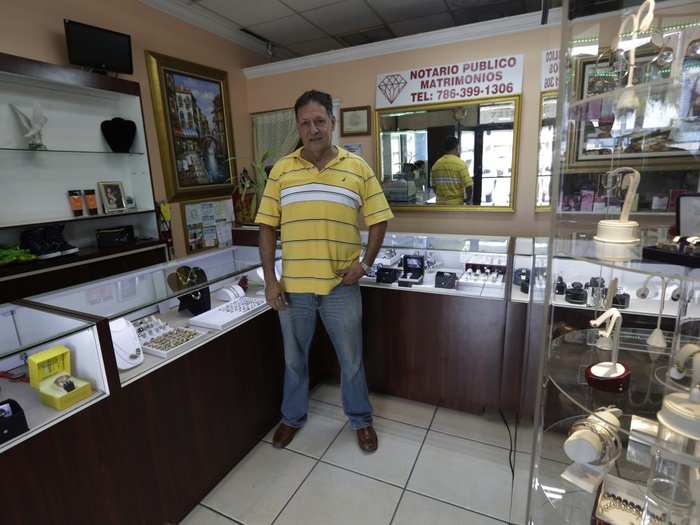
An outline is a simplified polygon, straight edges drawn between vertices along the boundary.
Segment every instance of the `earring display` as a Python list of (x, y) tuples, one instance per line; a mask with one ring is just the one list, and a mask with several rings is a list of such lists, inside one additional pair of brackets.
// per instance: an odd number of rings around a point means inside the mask
[(182, 327), (174, 328), (167, 323), (153, 316), (150, 316), (134, 322), (134, 326), (140, 342), (143, 348), (144, 352), (162, 358), (166, 358), (174, 352), (178, 350), (191, 341), (205, 334), (195, 329)]
[(438, 271), (435, 278), (435, 288), (451, 289), (455, 289), (456, 287), (458, 277), (456, 273), (452, 272), (448, 272)]
[(227, 329), (239, 321), (245, 318), (258, 309), (266, 305), (265, 299), (256, 297), (242, 297), (232, 301), (221, 305), (200, 315), (194, 317), (189, 320), (189, 324), (200, 327), (219, 330)]
[(381, 267), (376, 270), (376, 282), (379, 283), (391, 284), (397, 281), (401, 273), (401, 268), (385, 267)]
[(558, 295), (565, 295), (567, 290), (567, 286), (562, 276), (558, 276), (557, 279), (555, 286), (555, 294)]
[(6, 399), (0, 402), (0, 445), (28, 431), (29, 429), (24, 411), (18, 402), (13, 399)]
[(629, 367), (622, 363), (618, 363), (619, 343), (622, 320), (622, 316), (616, 308), (610, 308), (595, 320), (589, 321), (592, 327), (597, 328), (606, 322), (606, 329), (598, 332), (598, 339), (594, 345), (604, 350), (611, 350), (611, 356), (610, 361), (603, 361), (590, 366), (585, 370), (586, 381), (593, 389), (609, 392), (623, 392), (628, 388), (631, 374)]
[(619, 457), (622, 449), (618, 434), (620, 427), (619, 417), (623, 414), (621, 410), (614, 407), (600, 409), (593, 414), (574, 423), (570, 429), (568, 437), (563, 446), (567, 456), (574, 462), (592, 465), (606, 465), (611, 463)]
[(71, 352), (67, 346), (59, 345), (30, 355), (27, 360), (29, 372), (30, 385), (39, 392), (40, 401), (44, 404), (57, 410), (63, 410), (90, 396), (93, 390), (90, 382), (72, 375), (71, 370)]
[[(670, 370), (670, 374), (671, 378), (677, 381), (684, 379), (689, 371), (700, 374), (700, 363), (698, 363), (697, 371), (695, 367), (695, 360), (697, 355), (700, 359), (700, 346), (690, 343), (683, 346), (673, 359), (673, 365)], [(688, 364), (692, 362), (692, 366)]]
[(624, 290), (620, 289), (619, 292), (612, 296), (612, 306), (619, 309), (625, 309), (629, 308), (630, 302), (630, 294), (624, 292)]
[(530, 281), (530, 270), (526, 268), (516, 269), (513, 273), (513, 282), (517, 287), (524, 280)]
[(124, 318), (120, 318), (110, 321), (110, 329), (118, 370), (128, 370), (141, 364), (144, 358), (140, 341), (137, 331), (133, 324)]
[(587, 301), (587, 292), (584, 288), (583, 284), (579, 282), (573, 282), (570, 288), (567, 289), (565, 293), (565, 301), (572, 304), (581, 305), (585, 305)]

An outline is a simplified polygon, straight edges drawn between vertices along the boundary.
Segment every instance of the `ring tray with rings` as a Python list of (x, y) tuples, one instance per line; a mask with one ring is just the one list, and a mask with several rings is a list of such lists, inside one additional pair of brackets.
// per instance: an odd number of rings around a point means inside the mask
[(92, 395), (92, 387), (91, 383), (83, 379), (71, 375), (71, 352), (65, 345), (58, 345), (29, 356), (27, 360), (29, 372), (30, 385), (39, 392), (40, 401), (46, 405), (57, 410), (63, 410)]

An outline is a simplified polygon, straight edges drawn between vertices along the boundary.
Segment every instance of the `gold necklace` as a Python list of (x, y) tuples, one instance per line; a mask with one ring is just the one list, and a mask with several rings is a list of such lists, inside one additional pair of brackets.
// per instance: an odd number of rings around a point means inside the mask
[[(191, 267), (183, 266), (185, 267), (178, 268), (175, 272), (181, 285), (185, 288), (189, 287), (198, 283), (196, 281), (197, 275), (197, 271), (196, 267)], [(201, 291), (197, 291), (190, 294), (194, 300), (199, 300), (201, 297)], [(188, 274), (186, 279), (181, 275), (181, 270), (186, 270), (188, 267), (189, 269)]]

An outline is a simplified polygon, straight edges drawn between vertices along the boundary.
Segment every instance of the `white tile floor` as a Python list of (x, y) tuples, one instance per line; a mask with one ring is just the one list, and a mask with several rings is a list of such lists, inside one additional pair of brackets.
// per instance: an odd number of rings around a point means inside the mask
[(374, 426), (379, 438), (379, 450), (372, 455), (361, 452), (343, 413), (339, 386), (322, 384), (311, 395), (308, 422), (285, 450), (276, 450), (271, 445), (273, 430), (253, 449), (183, 521), (182, 525), (332, 525), (357, 524), (380, 525), (456, 525), (521, 523), (527, 496), (528, 454), (519, 454), (516, 461), (522, 471), (517, 473), (514, 486), (509, 465), (509, 435), (499, 415), (477, 416), (393, 397), (371, 394), (375, 417)]

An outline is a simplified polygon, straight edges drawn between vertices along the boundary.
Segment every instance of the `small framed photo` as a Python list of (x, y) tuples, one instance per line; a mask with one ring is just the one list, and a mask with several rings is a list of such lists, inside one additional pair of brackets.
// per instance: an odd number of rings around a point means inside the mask
[(371, 106), (364, 106), (360, 107), (341, 108), (341, 136), (348, 136), (369, 135), (371, 132), (371, 120), (370, 116), (371, 110)]
[(105, 214), (123, 213), (127, 210), (125, 194), (122, 183), (118, 181), (107, 181), (103, 182), (97, 182), (103, 207)]

